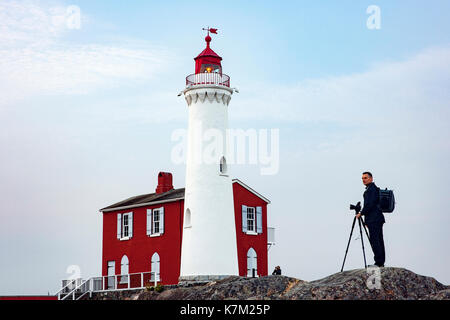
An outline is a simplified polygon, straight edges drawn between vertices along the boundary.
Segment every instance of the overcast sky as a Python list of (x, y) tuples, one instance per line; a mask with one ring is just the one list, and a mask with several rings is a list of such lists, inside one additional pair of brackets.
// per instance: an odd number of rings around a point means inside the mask
[[(386, 265), (406, 268), (450, 285), (449, 185), (450, 175), (450, 40), (449, 1), (283, 1), (171, 2), (155, 1), (24, 1), (0, 0), (0, 203), (0, 295), (56, 293), (70, 265), (79, 265), (82, 277), (100, 276), (102, 223), (98, 209), (131, 196), (155, 191), (158, 171), (172, 171), (176, 188), (184, 187), (185, 166), (171, 162), (172, 131), (187, 127), (187, 107), (184, 99), (176, 96), (184, 87), (186, 75), (194, 72), (193, 58), (204, 49), (204, 32), (200, 29), (209, 25), (219, 29), (219, 34), (213, 36), (212, 47), (223, 59), (223, 69), (241, 93), (233, 95), (229, 108), (230, 128), (280, 129), (280, 166), (277, 175), (261, 175), (258, 165), (236, 165), (229, 168), (232, 178), (238, 178), (271, 200), (268, 212), (269, 225), (276, 228), (276, 245), (269, 251), (269, 271), (279, 264), (284, 274), (306, 280), (318, 279), (340, 271), (353, 217), (348, 205), (362, 200), (361, 172), (371, 170), (378, 186), (395, 189), (397, 207), (394, 213), (385, 215)], [(346, 269), (363, 267), (363, 260), (359, 240), (352, 240)], [(381, 11), (381, 29), (367, 29), (368, 5), (377, 5)], [(72, 4), (81, 10), (81, 28), (74, 28), (67, 11)], [(373, 263), (372, 253), (367, 249), (368, 262)]]

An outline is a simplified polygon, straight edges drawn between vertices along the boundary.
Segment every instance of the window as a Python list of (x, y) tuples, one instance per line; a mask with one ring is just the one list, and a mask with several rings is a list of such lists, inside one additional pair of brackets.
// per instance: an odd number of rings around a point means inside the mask
[(115, 277), (114, 277), (116, 273), (115, 272), (115, 261), (108, 261), (107, 264), (107, 276), (108, 274), (107, 283), (107, 288), (110, 289), (115, 289)]
[(129, 215), (124, 213), (122, 221), (123, 222), (122, 227), (122, 237), (127, 238), (125, 237), (129, 237)]
[(223, 157), (220, 159), (219, 170), (220, 174), (225, 175), (227, 174), (227, 165), (225, 157)]
[(155, 277), (156, 277), (156, 281), (160, 281), (160, 259), (159, 254), (155, 252), (152, 257), (151, 260), (151, 281), (155, 281)]
[(124, 255), (121, 260), (121, 272), (120, 283), (126, 283), (128, 282), (129, 266), (129, 261), (127, 256), (125, 255)]
[(160, 208), (151, 209), (147, 209), (147, 235), (153, 237), (162, 235), (164, 232), (164, 207), (160, 207)]
[(154, 211), (153, 209), (153, 233), (157, 233), (156, 234), (160, 233), (160, 211), (159, 209), (155, 209)]
[(256, 232), (255, 227), (255, 208), (251, 207), (247, 207), (247, 231), (252, 232)]
[(129, 213), (118, 214), (117, 217), (117, 238), (120, 240), (127, 240), (131, 238), (132, 238), (133, 232), (133, 212), (129, 212)]
[(190, 228), (191, 226), (191, 212), (189, 208), (188, 208), (185, 213), (184, 222), (184, 228)]
[(201, 67), (200, 72), (211, 73), (220, 73), (220, 66), (213, 64), (202, 64)]
[(257, 272), (257, 256), (256, 251), (252, 248), (250, 248), (247, 253), (247, 276), (250, 277), (256, 277), (258, 273)]
[(259, 206), (255, 207), (249, 207), (242, 204), (242, 231), (249, 235), (255, 235), (262, 234), (263, 226), (262, 227), (263, 222), (262, 215), (262, 207)]

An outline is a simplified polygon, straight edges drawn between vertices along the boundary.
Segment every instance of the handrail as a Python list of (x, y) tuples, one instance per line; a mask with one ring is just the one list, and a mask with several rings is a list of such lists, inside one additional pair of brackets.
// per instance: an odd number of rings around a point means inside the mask
[[(144, 288), (144, 274), (150, 274), (150, 280), (153, 274), (157, 272), (140, 272), (138, 273), (125, 274), (115, 275), (109, 275), (98, 277), (91, 277), (84, 281), (83, 281), (72, 290), (69, 292), (62, 298), (60, 296), (61, 292), (68, 286), (66, 286), (58, 292), (58, 300), (65, 300), (70, 297), (74, 300), (79, 300), (88, 293), (94, 292), (98, 292), (110, 290), (137, 289)], [(136, 275), (140, 275), (140, 286), (134, 287), (131, 286), (131, 277)], [(105, 288), (105, 284), (112, 276), (114, 279), (114, 283), (113, 285), (114, 289)], [(98, 281), (101, 280), (101, 288), (100, 290), (95, 287), (95, 281)], [(161, 282), (161, 279), (155, 276), (153, 281), (149, 280), (151, 282), (155, 281), (155, 287), (158, 282)], [(126, 282), (118, 282), (118, 277), (126, 277)], [(117, 288), (122, 284), (126, 284), (126, 288), (121, 289)], [(79, 292), (82, 294), (76, 298), (76, 293)], [(106, 288), (108, 285), (106, 283)]]
[(61, 299), (59, 300), (65, 300), (67, 297), (72, 296), (72, 300), (76, 300), (75, 298), (75, 294), (78, 289), (79, 289), (85, 284), (89, 281), (90, 281), (91, 278), (87, 279), (89, 280), (86, 280), (79, 285), (74, 288), (76, 289), (74, 289), (68, 293)]
[(60, 294), (70, 286), (71, 286), (76, 283), (76, 281), (79, 279), (73, 279), (61, 289), (54, 295), (59, 297), (58, 298), (58, 299), (60, 298)]

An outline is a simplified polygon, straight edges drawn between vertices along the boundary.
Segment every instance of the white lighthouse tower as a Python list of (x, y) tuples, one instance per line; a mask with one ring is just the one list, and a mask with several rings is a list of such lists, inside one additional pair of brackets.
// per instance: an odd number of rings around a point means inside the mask
[(188, 143), (186, 174), (185, 195), (180, 277), (179, 281), (192, 281), (217, 280), (232, 275), (239, 275), (238, 268), (237, 245), (232, 186), (226, 162), (226, 131), (228, 127), (228, 107), (233, 91), (230, 87), (230, 78), (222, 73), (221, 58), (210, 47), (211, 38), (209, 33), (216, 33), (216, 29), (207, 28), (208, 34), (205, 39), (207, 47), (195, 59), (195, 74), (189, 75), (186, 79), (186, 87), (183, 92), (189, 108)]

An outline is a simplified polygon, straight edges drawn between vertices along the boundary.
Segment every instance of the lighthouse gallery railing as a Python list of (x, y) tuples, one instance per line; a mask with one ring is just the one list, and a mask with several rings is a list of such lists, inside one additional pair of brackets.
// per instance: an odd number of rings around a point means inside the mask
[(199, 73), (197, 74), (192, 74), (186, 77), (186, 85), (198, 85), (207, 84), (220, 85), (228, 87), (230, 87), (230, 78), (229, 76), (225, 74), (215, 73)]

